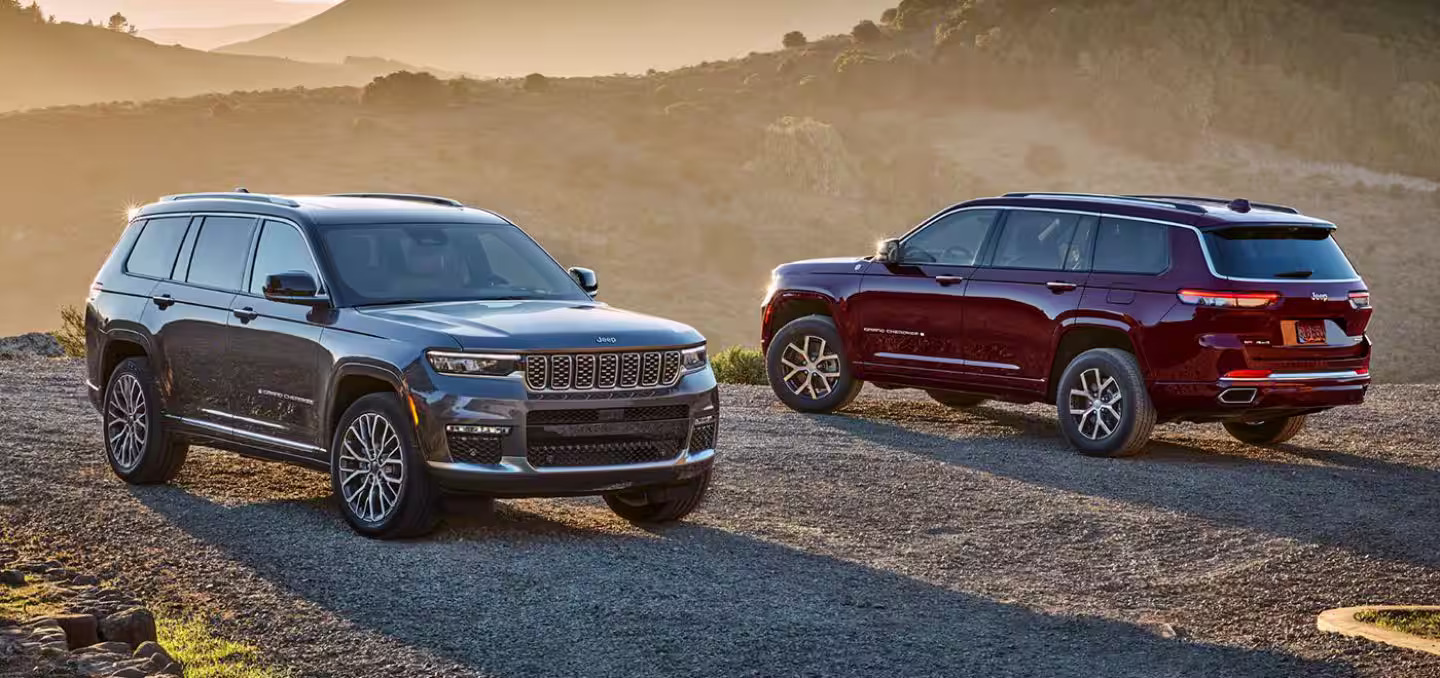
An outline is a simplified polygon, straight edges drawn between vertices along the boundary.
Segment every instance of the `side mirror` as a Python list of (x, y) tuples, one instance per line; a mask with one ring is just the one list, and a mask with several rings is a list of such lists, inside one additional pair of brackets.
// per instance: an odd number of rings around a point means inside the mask
[(315, 306), (328, 305), (329, 299), (319, 294), (318, 284), (314, 276), (307, 272), (297, 271), (288, 271), (267, 276), (263, 292), (266, 298), (276, 302)]
[(876, 253), (874, 257), (874, 261), (887, 265), (900, 264), (902, 259), (901, 243), (899, 239), (887, 239), (882, 241), (878, 244)]
[(573, 267), (569, 269), (569, 273), (586, 293), (593, 297), (597, 296), (599, 289), (598, 279), (595, 271), (587, 268)]

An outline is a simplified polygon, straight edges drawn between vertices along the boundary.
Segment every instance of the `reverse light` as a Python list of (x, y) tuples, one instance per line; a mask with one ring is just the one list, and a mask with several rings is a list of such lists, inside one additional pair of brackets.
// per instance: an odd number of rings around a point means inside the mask
[(438, 372), (451, 375), (478, 377), (503, 377), (511, 375), (520, 370), (522, 357), (518, 355), (497, 354), (459, 353), (429, 351), (426, 355), (432, 367)]
[(1367, 291), (1363, 292), (1351, 292), (1349, 295), (1349, 301), (1352, 308), (1359, 309), (1368, 309), (1372, 308), (1371, 304), (1370, 293)]
[(1276, 303), (1279, 299), (1279, 294), (1271, 292), (1218, 292), (1186, 289), (1178, 291), (1177, 295), (1182, 303), (1193, 305), (1226, 308), (1242, 308), (1247, 309), (1266, 308)]
[(681, 350), (682, 366), (683, 370), (687, 373), (697, 371), (705, 368), (709, 362), (705, 344), (700, 346)]

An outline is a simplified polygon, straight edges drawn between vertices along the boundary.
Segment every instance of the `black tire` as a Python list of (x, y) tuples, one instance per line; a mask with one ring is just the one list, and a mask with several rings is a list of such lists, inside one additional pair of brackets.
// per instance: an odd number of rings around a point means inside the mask
[[(1118, 457), (1129, 456), (1142, 452), (1149, 440), (1157, 417), (1137, 360), (1132, 354), (1118, 349), (1102, 348), (1086, 351), (1077, 356), (1065, 369), (1056, 390), (1056, 403), (1060, 427), (1070, 445), (1083, 454), (1102, 457)], [(1090, 404), (1088, 397), (1072, 395), (1072, 389), (1094, 392), (1096, 386), (1101, 386), (1098, 402), (1103, 403), (1118, 389), (1119, 400), (1087, 414), (1075, 412), (1071, 404)], [(1095, 384), (1096, 374), (1101, 379)]]
[(121, 362), (112, 373), (107, 383), (102, 408), (102, 433), (107, 460), (115, 474), (127, 483), (139, 485), (168, 483), (176, 477), (188, 454), (188, 444), (179, 440), (167, 430), (162, 405), (147, 358), (133, 357)]
[[(356, 532), (371, 538), (394, 539), (428, 534), (436, 526), (440, 496), (418, 444), (408, 412), (402, 407), (398, 396), (392, 393), (374, 393), (360, 398), (346, 410), (334, 434), (330, 453), (332, 489), (343, 515)], [(368, 430), (379, 430), (379, 442), (369, 447), (377, 451), (371, 458), (361, 437), (367, 423), (375, 425)], [(398, 450), (390, 444), (391, 439), (375, 418), (388, 426)], [(398, 480), (393, 486), (388, 479), (397, 467), (400, 472)], [(392, 497), (388, 510), (381, 511), (377, 506), (383, 505), (384, 497)], [(362, 418), (366, 419), (354, 433), (350, 429)], [(360, 463), (361, 456), (374, 461)], [(352, 495), (360, 505), (352, 507)]]
[(1307, 419), (1306, 415), (1291, 416), (1254, 422), (1230, 421), (1223, 424), (1227, 432), (1239, 441), (1258, 446), (1269, 446), (1282, 444), (1294, 438), (1303, 428)]
[[(779, 330), (771, 342), (766, 358), (768, 380), (778, 398), (793, 410), (808, 413), (829, 414), (851, 403), (862, 389), (864, 383), (854, 377), (838, 330), (833, 320), (827, 316), (811, 315), (794, 320)], [(826, 369), (837, 375), (832, 382), (820, 374), (803, 373), (792, 377), (793, 381), (786, 380), (797, 369), (789, 365), (799, 365), (800, 357), (796, 351), (810, 352), (809, 359), (836, 356), (829, 361), (817, 360), (813, 366), (819, 369)], [(815, 384), (829, 387), (828, 391), (820, 393)], [(799, 381), (799, 376), (804, 376), (806, 381)]]
[(986, 402), (988, 398), (978, 395), (957, 392), (936, 390), (926, 390), (927, 394), (935, 401), (945, 406), (957, 409), (963, 409), (973, 407)]
[(614, 513), (632, 523), (644, 525), (677, 521), (686, 517), (700, 505), (706, 496), (713, 471), (708, 468), (703, 474), (680, 485), (656, 488), (643, 488), (630, 491), (611, 493), (603, 496), (604, 501)]

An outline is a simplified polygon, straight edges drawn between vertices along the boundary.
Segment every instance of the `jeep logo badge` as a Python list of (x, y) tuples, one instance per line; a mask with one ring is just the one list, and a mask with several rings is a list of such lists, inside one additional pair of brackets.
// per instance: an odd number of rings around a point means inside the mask
[(1316, 301), (1328, 301), (1328, 294), (1324, 293), (1312, 293), (1312, 299)]
[(596, 343), (601, 344), (614, 344), (618, 342), (618, 340), (616, 337), (604, 336), (600, 336), (596, 338)]

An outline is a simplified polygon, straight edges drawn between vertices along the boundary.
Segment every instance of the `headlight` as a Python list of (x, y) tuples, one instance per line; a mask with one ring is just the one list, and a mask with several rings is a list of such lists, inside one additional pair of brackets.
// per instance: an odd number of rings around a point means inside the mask
[(702, 346), (681, 350), (682, 366), (686, 373), (697, 371), (706, 367), (708, 361), (706, 346)]
[(431, 351), (426, 354), (432, 367), (439, 373), (463, 376), (502, 377), (515, 373), (520, 369), (522, 358), (518, 355), (455, 353)]

